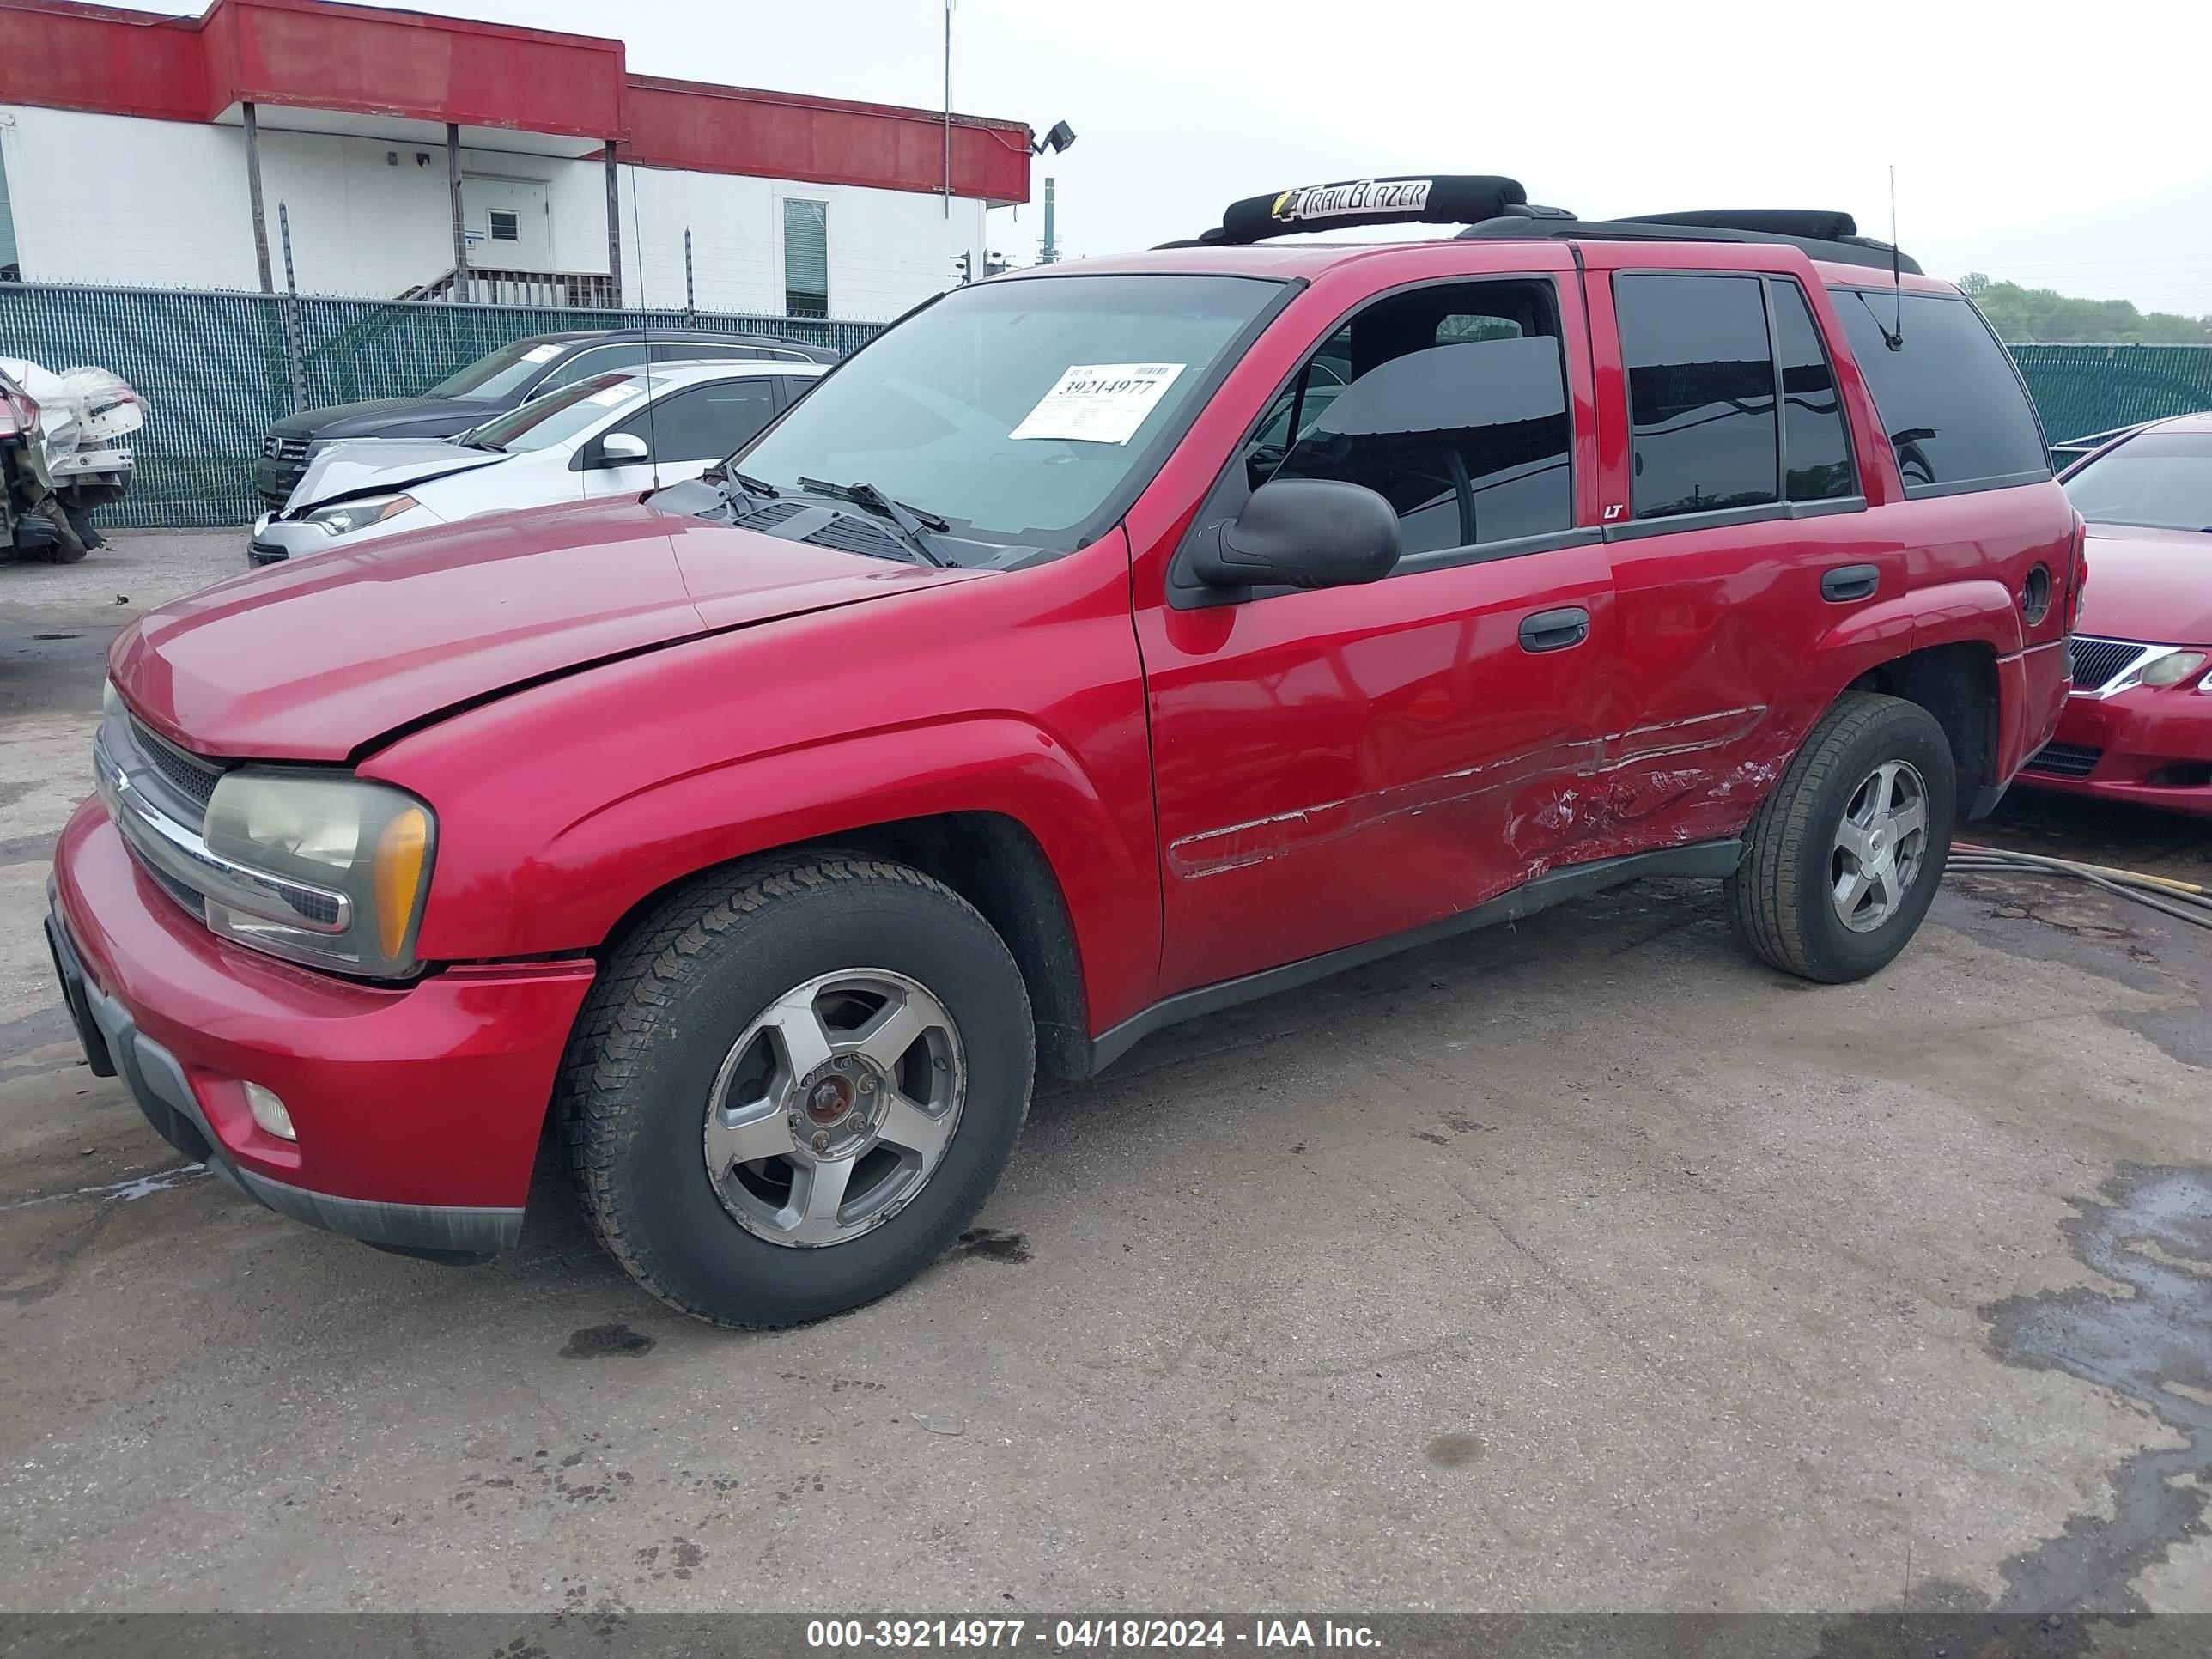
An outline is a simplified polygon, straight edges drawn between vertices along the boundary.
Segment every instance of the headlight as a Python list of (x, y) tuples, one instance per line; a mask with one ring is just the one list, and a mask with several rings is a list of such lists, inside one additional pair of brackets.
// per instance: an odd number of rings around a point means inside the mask
[(210, 852), (239, 865), (295, 883), (325, 896), (296, 900), (297, 924), (233, 908), (210, 897), (205, 908), (210, 929), (279, 957), (379, 977), (402, 977), (415, 969), (414, 940), (427, 891), (434, 844), (434, 821), (427, 805), (398, 789), (341, 775), (250, 767), (227, 773), (217, 784), (206, 811), (204, 838)]
[(104, 719), (121, 719), (125, 717), (127, 710), (111, 680), (103, 680), (101, 698), (101, 708)]
[(304, 515), (303, 522), (315, 525), (334, 538), (347, 535), (414, 508), (418, 504), (411, 495), (401, 494), (353, 500), (311, 511)]
[(2178, 684), (2203, 667), (2208, 659), (2204, 652), (2176, 650), (2152, 660), (2135, 674), (2135, 682), (2143, 686), (2161, 687)]

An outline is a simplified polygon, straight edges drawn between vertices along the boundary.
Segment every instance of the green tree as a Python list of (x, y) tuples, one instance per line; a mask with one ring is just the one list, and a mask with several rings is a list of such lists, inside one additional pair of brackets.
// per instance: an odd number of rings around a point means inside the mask
[(2064, 295), (2051, 289), (2028, 289), (1975, 270), (1960, 278), (1960, 288), (1973, 298), (2006, 343), (2212, 344), (2212, 316), (2192, 318), (2166, 313), (2142, 313), (2131, 301), (2122, 300), (2099, 301)]

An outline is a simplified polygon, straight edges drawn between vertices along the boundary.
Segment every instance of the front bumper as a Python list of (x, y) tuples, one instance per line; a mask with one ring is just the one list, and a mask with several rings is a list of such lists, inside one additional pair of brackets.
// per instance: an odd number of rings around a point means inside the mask
[(341, 550), (352, 550), (368, 541), (439, 526), (444, 521), (419, 506), (395, 517), (359, 528), (342, 537), (334, 537), (318, 526), (299, 520), (282, 520), (268, 513), (258, 518), (250, 533), (247, 551), (249, 566), (256, 568)]
[[(46, 929), (64, 991), (95, 1073), (120, 1075), (149, 1122), (171, 1144), (279, 1213), (383, 1247), (441, 1256), (484, 1256), (514, 1243), (557, 1064), (593, 971), (587, 961), (448, 969), (400, 988), (364, 985), (288, 965), (213, 937), (140, 869), (96, 799), (78, 808), (58, 844)], [(276, 1091), (289, 1109), (298, 1141), (271, 1137), (252, 1121), (242, 1086), (249, 1079)]]
[(2120, 800), (2212, 817), (2212, 696), (2186, 686), (2138, 688), (2108, 696), (2079, 695), (2069, 697), (2051, 746), (2032, 758), (2018, 780), (2026, 786), (2090, 797)]
[(257, 493), (266, 505), (273, 510), (282, 510), (307, 470), (307, 459), (305, 455), (273, 457), (264, 453), (256, 463), (255, 483)]
[(260, 567), (328, 550), (333, 544), (332, 538), (315, 526), (295, 521), (278, 521), (273, 514), (264, 513), (257, 519), (249, 535), (247, 555), (249, 566)]

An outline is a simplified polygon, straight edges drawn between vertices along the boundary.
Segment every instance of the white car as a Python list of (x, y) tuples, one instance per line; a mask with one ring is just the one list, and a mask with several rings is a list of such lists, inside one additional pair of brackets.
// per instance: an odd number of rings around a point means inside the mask
[(752, 439), (827, 368), (815, 363), (743, 361), (610, 371), (558, 388), (447, 441), (387, 440), (336, 444), (316, 455), (283, 509), (257, 520), (248, 544), (249, 563), (264, 566), (494, 512), (649, 491), (696, 477)]

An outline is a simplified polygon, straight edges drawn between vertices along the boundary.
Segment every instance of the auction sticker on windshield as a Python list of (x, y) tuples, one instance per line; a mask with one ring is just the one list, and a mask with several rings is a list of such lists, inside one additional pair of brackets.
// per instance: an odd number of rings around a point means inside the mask
[(1123, 364), (1073, 365), (1009, 434), (1012, 439), (1061, 439), (1116, 444), (1127, 443), (1187, 366), (1182, 363)]

